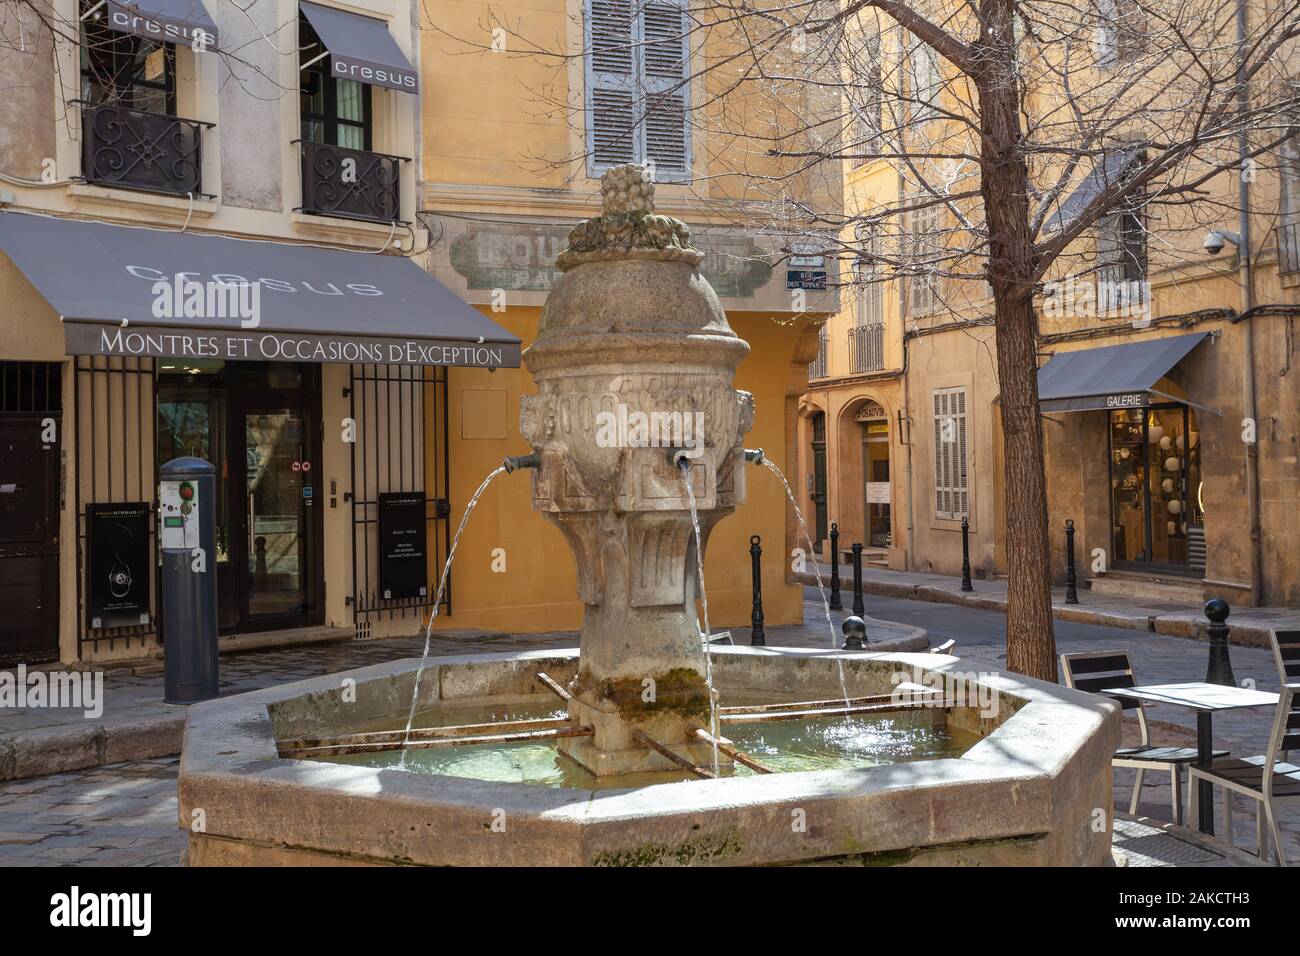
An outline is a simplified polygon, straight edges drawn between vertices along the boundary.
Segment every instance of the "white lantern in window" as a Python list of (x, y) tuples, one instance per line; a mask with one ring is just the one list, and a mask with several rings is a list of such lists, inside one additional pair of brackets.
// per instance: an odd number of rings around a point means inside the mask
[(1168, 502), (1167, 507), (1169, 513), (1177, 515), (1182, 512), (1182, 504), (1181, 500), (1176, 499)]
[(1164, 463), (1165, 470), (1173, 472), (1178, 471), (1180, 466), (1179, 458), (1170, 456)]
[(1167, 435), (1160, 438), (1159, 443), (1161, 449), (1167, 451), (1171, 449), (1173, 445), (1172, 439)]
[(1174, 483), (1172, 479), (1167, 478), (1162, 481), (1162, 490), (1166, 493), (1172, 493), (1174, 489)]

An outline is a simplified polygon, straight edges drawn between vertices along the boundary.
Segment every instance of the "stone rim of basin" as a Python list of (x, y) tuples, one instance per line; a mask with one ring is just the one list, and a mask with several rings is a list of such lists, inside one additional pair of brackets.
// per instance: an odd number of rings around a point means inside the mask
[[(190, 709), (179, 787), (182, 822), (203, 810), (204, 831), (190, 831), (190, 862), (338, 861), (478, 865), (665, 863), (755, 864), (916, 853), (934, 861), (1102, 864), (1109, 860), (1109, 758), (1119, 739), (1118, 707), (1105, 699), (1011, 674), (991, 672), (974, 675), (975, 682), (993, 689), (1008, 710), (984, 738), (961, 757), (849, 770), (807, 771), (662, 784), (631, 790), (559, 790), (525, 784), (502, 784), (280, 758), (276, 738), (320, 726), (344, 706), (398, 711), (417, 662), (406, 660), (199, 704)], [(728, 686), (752, 672), (771, 686), (828, 686), (838, 657), (858, 688), (901, 670), (925, 674), (961, 673), (960, 660), (933, 654), (847, 654), (738, 647), (717, 649), (720, 681)], [(576, 650), (447, 657), (435, 661), (437, 700), (467, 700), (530, 680), (537, 669), (574, 667)], [(345, 677), (354, 680), (355, 704), (341, 704)], [(1106, 826), (1096, 829), (1096, 810), (1104, 809)]]

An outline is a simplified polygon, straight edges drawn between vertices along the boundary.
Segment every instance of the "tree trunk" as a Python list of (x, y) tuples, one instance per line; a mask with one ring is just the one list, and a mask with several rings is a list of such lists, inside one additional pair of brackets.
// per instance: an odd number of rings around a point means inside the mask
[(1008, 573), (1007, 666), (1012, 671), (1053, 682), (1057, 677), (1051, 598), (1051, 575), (1043, 439), (1037, 389), (1037, 331), (1033, 305), (1034, 252), (1029, 230), (1028, 171), (1020, 149), (1019, 98), (1012, 45), (1012, 0), (983, 0), (981, 14), (984, 36), (980, 58), (989, 66), (977, 80), (981, 119), (981, 188), (989, 234), (989, 280), (993, 290), (997, 357), (1003, 430), (1006, 543)]

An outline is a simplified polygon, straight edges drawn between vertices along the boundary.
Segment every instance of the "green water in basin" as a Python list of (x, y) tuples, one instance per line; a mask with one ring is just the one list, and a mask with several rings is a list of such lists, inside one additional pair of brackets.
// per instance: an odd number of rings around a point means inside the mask
[[(911, 761), (959, 757), (979, 740), (978, 735), (947, 727), (941, 710), (922, 710), (884, 716), (863, 715), (757, 722), (724, 723), (722, 733), (734, 746), (776, 772), (858, 768)], [(552, 740), (413, 749), (406, 753), (405, 771), (487, 781), (585, 789), (623, 789), (696, 778), (684, 771), (622, 775), (614, 778), (598, 778), (558, 752)], [(416, 716), (415, 727), (444, 726), (491, 721), (565, 717), (564, 707), (517, 705), (492, 707), (439, 707)], [(400, 769), (401, 752), (387, 751), (316, 758), (329, 762), (386, 769)], [(386, 722), (361, 728), (366, 731), (400, 729), (404, 722)], [(747, 777), (755, 772), (736, 763), (730, 775)], [(748, 704), (758, 702), (750, 699), (729, 699), (728, 704)]]

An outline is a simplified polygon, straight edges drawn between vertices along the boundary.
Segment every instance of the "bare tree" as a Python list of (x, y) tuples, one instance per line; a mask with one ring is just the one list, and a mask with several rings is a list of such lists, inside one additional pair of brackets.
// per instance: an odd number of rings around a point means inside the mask
[[(581, 50), (488, 14), (484, 30), (508, 36), (515, 55), (549, 59), (558, 67), (555, 87), (532, 91), (539, 108), (590, 128), (591, 89), (584, 101), (560, 76), (566, 66), (625, 49), (629, 61), (662, 63), (664, 49), (684, 49), (680, 77), (668, 86), (631, 80), (627, 110), (600, 117), (609, 127), (583, 156), (537, 158), (565, 162), (575, 175), (622, 142), (640, 158), (656, 159), (637, 132), (671, 118), (671, 93), (689, 96), (689, 127), (708, 152), (689, 177), (701, 204), (745, 227), (791, 240), (812, 236), (850, 260), (871, 260), (867, 282), (902, 281), (907, 296), (931, 297), (956, 321), (994, 327), (1002, 425), (1009, 597), (1007, 618), (1008, 668), (1048, 680), (1056, 679), (1043, 440), (1037, 390), (1039, 302), (1046, 281), (1069, 274), (1111, 279), (1143, 274), (1147, 254), (1177, 259), (1186, 237), (1241, 211), (1248, 196), (1237, 189), (1295, 137), (1300, 0), (773, 0), (683, 0), (679, 31), (647, 33), (645, 12), (671, 5), (671, 0), (589, 0)], [(865, 208), (845, 203), (839, 184), (843, 167), (868, 161), (891, 163), (902, 182), (896, 194)]]

